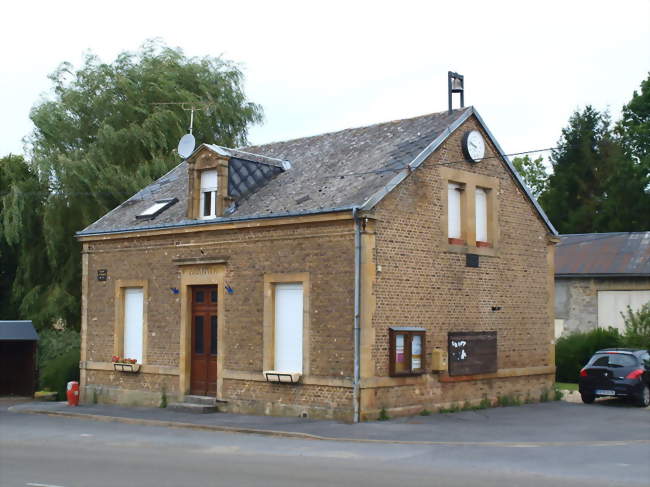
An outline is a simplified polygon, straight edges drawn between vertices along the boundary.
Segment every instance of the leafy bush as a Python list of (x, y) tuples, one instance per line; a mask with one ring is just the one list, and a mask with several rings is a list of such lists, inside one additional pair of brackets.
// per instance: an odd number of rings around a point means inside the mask
[(80, 334), (74, 330), (68, 329), (63, 330), (49, 329), (39, 332), (38, 362), (39, 366), (39, 387), (57, 392), (59, 400), (64, 400), (67, 381), (79, 380), (80, 340)]
[(72, 350), (79, 350), (81, 341), (79, 332), (69, 329), (62, 330), (48, 329), (39, 332), (38, 359), (39, 370), (43, 373), (46, 368), (48, 363)]
[(602, 348), (619, 347), (623, 346), (623, 338), (616, 329), (612, 328), (604, 329), (599, 328), (586, 332), (575, 332), (565, 337), (562, 337), (557, 340), (555, 348), (556, 356), (556, 380), (559, 382), (578, 382), (580, 369), (585, 365), (594, 352)]
[(634, 313), (628, 305), (627, 310), (623, 315), (625, 322), (625, 334), (623, 338), (624, 346), (634, 348), (641, 348), (650, 349), (650, 301)]
[(57, 392), (59, 400), (64, 400), (66, 396), (66, 390), (67, 382), (72, 381), (79, 381), (79, 367), (80, 353), (78, 348), (69, 351), (47, 363), (41, 374), (41, 379), (42, 387), (52, 391)]

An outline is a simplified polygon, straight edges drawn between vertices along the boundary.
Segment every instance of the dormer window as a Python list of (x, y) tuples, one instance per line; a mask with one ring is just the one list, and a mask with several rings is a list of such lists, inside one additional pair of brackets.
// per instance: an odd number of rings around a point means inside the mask
[(217, 186), (218, 182), (217, 169), (212, 170), (205, 170), (201, 172), (200, 181), (200, 219), (209, 219), (217, 217)]
[[(278, 174), (286, 170), (289, 164), (281, 160), (219, 147), (212, 145), (203, 144), (187, 159), (188, 171), (187, 198), (187, 218), (202, 220), (208, 223), (215, 219), (229, 216), (237, 210), (236, 201), (254, 192)], [(286, 163), (280, 166), (281, 161)]]

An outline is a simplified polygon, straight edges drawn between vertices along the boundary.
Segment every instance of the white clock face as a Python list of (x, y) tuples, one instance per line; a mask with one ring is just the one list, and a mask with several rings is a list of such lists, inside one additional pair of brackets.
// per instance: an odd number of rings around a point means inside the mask
[(484, 139), (478, 131), (474, 130), (467, 135), (466, 140), (466, 149), (467, 153), (472, 161), (477, 162), (481, 161), (484, 157), (485, 153), (485, 146)]

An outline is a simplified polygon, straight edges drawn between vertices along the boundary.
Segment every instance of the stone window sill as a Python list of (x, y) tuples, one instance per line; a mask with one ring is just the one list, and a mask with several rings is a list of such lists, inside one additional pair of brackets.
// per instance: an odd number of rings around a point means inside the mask
[(465, 240), (456, 238), (448, 238), (448, 243), (451, 245), (466, 245), (466, 244)]

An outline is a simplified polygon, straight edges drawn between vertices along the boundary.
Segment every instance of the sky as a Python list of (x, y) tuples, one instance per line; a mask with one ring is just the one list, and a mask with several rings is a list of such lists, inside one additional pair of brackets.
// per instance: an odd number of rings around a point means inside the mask
[(219, 56), (237, 62), (245, 74), (245, 91), (248, 99), (261, 105), (265, 114), (264, 123), (250, 129), (249, 141), (254, 144), (283, 140), (447, 110), (447, 71), (455, 71), (465, 76), (465, 105), (474, 105), (507, 154), (554, 147), (573, 112), (589, 104), (600, 110), (609, 110), (614, 121), (650, 70), (650, 0), (513, 2), (507, 1), (335, 1), (181, 1), (41, 2), (27, 0), (3, 4), (3, 25), (0, 31), (0, 156), (25, 152), (23, 138), (31, 132), (30, 108), (41, 99), (52, 98), (48, 76), (64, 60), (79, 67), (84, 53), (90, 51), (109, 63), (123, 50), (137, 50), (146, 39), (160, 38), (170, 47), (180, 47), (189, 56)]

